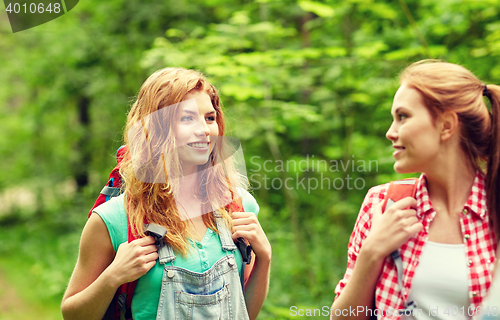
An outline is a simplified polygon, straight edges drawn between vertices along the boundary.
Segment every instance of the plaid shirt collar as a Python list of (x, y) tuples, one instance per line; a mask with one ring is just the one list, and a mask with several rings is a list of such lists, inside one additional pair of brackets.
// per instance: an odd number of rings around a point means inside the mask
[[(477, 215), (483, 221), (488, 215), (486, 200), (485, 178), (483, 174), (479, 172), (477, 172), (468, 198), (463, 209), (467, 209)], [(424, 217), (430, 221), (432, 221), (436, 214), (431, 203), (427, 186), (427, 179), (425, 174), (421, 174), (418, 181), (416, 198), (417, 200), (417, 214), (418, 218)]]

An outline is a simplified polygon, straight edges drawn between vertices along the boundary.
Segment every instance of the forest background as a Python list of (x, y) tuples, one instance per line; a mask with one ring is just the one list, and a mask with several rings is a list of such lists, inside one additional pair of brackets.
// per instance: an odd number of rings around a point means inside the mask
[(91, 207), (115, 162), (115, 151), (121, 145), (126, 113), (142, 83), (153, 71), (166, 66), (178, 66), (202, 70), (220, 91), (229, 128), (228, 135), (238, 138), (242, 144), (252, 191), (260, 206), (259, 219), (273, 247), (273, 257), (270, 292), (258, 319), (294, 319), (292, 306), (302, 309), (319, 309), (332, 304), (335, 286), (345, 271), (348, 239), (362, 201), (369, 187), (403, 177), (394, 173), (391, 144), (384, 136), (392, 120), (390, 110), (392, 98), (398, 87), (398, 73), (411, 62), (427, 58), (435, 58), (464, 65), (486, 82), (500, 84), (500, 0), (326, 0), (322, 1), (228, 0), (167, 0), (163, 1), (123, 0), (92, 1), (81, 1), (73, 10), (58, 19), (37, 27), (13, 34), (2, 4), (0, 18), (0, 319), (61, 319), (59, 304), (77, 258), (79, 237)]

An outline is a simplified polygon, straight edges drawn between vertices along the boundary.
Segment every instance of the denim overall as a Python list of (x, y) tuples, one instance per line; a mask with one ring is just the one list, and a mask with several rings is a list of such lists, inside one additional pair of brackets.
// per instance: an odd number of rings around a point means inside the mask
[(221, 217), (216, 217), (216, 223), (222, 247), (226, 255), (215, 263), (210, 269), (202, 273), (193, 272), (185, 269), (173, 266), (172, 263), (176, 258), (174, 251), (167, 243), (158, 251), (160, 264), (164, 264), (164, 269), (157, 315), (157, 320), (183, 319), (211, 319), (232, 320), (249, 319), (234, 253), (237, 248), (232, 239), (231, 234)]

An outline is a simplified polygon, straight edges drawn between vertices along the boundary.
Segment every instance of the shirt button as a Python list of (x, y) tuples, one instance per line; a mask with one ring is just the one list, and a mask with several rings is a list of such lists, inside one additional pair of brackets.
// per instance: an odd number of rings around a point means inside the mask
[(473, 264), (472, 260), (469, 260), (468, 262), (468, 266), (472, 266), (472, 262)]
[(471, 296), (474, 297), (478, 296), (477, 295), (477, 292), (473, 291), (475, 292), (471, 292)]
[(469, 234), (465, 234), (464, 237), (466, 241), (470, 239), (470, 235)]
[(487, 263), (490, 264), (491, 262), (491, 260), (487, 260)]
[(209, 233), (213, 233), (214, 232), (210, 229), (209, 228)]
[(467, 209), (463, 209), (462, 213), (465, 215), (467, 214)]
[(205, 262), (204, 261), (203, 266), (205, 269), (208, 268), (208, 264), (209, 263)]
[(198, 248), (202, 249), (201, 248), (203, 247), (202, 244), (199, 243), (197, 244)]

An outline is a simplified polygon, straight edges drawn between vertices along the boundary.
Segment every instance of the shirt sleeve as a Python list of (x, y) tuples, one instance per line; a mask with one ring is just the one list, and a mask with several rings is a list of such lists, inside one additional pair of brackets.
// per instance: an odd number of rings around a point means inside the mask
[(340, 280), (335, 289), (336, 299), (345, 287), (351, 276), (360, 250), (363, 242), (368, 235), (371, 227), (371, 219), (373, 214), (372, 207), (377, 204), (383, 201), (387, 189), (386, 185), (382, 185), (371, 188), (366, 195), (357, 218), (354, 228), (349, 240), (348, 249), (347, 269), (342, 280)]
[(260, 208), (256, 200), (255, 199), (247, 190), (243, 189), (239, 189), (238, 192), (242, 200), (243, 207), (246, 213), (247, 212), (252, 212), (256, 214), (254, 215), (258, 215)]
[(128, 241), (128, 233), (127, 218), (124, 206), (124, 195), (120, 195), (120, 196), (113, 198), (106, 202), (95, 208), (93, 212), (98, 214), (104, 222), (108, 230), (114, 250), (116, 252), (120, 244)]

